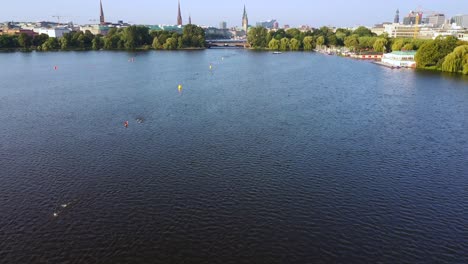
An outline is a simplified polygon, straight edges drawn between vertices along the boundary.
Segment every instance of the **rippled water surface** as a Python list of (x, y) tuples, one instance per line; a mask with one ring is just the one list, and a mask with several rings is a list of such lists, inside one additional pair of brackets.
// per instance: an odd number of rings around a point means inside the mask
[[(468, 186), (468, 80), (464, 77), (382, 68), (371, 63), (309, 53), (286, 53), (278, 55), (237, 50), (209, 50), (196, 52), (152, 52), (135, 54), (118, 52), (0, 53), (0, 263), (467, 263)], [(122, 124), (129, 120), (128, 129)]]

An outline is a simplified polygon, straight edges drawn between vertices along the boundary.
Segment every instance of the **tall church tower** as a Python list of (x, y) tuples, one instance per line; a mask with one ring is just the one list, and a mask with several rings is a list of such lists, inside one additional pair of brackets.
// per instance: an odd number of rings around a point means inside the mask
[(248, 18), (245, 5), (244, 4), (244, 9), (242, 21), (242, 27), (246, 33), (247, 35), (248, 27)]
[(396, 13), (394, 20), (394, 23), (399, 23), (399, 9), (398, 10), (397, 8)]
[(102, 0), (100, 0), (100, 24), (103, 25), (105, 24), (105, 20), (104, 15), (102, 4)]
[(180, 0), (178, 2), (178, 11), (177, 24), (178, 26), (182, 26), (183, 23), (182, 18), (180, 6)]

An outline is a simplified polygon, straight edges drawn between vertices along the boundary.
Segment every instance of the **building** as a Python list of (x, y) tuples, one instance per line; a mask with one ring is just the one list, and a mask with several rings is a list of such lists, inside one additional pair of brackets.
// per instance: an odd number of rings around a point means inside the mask
[(417, 51), (395, 51), (391, 53), (384, 54), (382, 58), (382, 63), (389, 66), (394, 67), (416, 68), (416, 63), (414, 59), (416, 52)]
[(276, 29), (274, 30), (279, 29), (279, 24), (276, 20), (273, 26), (273, 29)]
[(244, 4), (244, 9), (242, 21), (242, 27), (243, 29), (246, 33), (247, 35), (248, 29), (248, 16), (247, 14), (245, 5)]
[(390, 24), (385, 24), (384, 27), (384, 32), (388, 34), (389, 37), (398, 38), (413, 38), (428, 39), (432, 39), (434, 35), (434, 31), (433, 29), (426, 26), (420, 25), (412, 25)]
[(180, 5), (180, 0), (178, 2), (178, 9), (177, 24), (178, 26), (182, 26), (183, 24)]
[(404, 25), (411, 25), (420, 24), (422, 20), (423, 17), (421, 16), (424, 15), (420, 12), (411, 11), (408, 15), (407, 17), (404, 17), (403, 22)]
[(104, 13), (102, 4), (102, 0), (100, 0), (100, 23), (101, 25), (105, 25), (106, 24), (105, 21)]
[(64, 35), (64, 34), (72, 32), (67, 28), (63, 27), (57, 27), (53, 28), (39, 28), (37, 31), (38, 34), (45, 34), (49, 36), (49, 37), (60, 38)]
[(434, 14), (430, 14), (432, 15), (427, 16), (427, 24), (431, 25), (435, 27), (439, 27), (445, 24), (445, 16), (444, 14), (436, 13)]
[(189, 19), (188, 24), (191, 25), (192, 24), (191, 15), (189, 15)]
[(219, 28), (225, 30), (223, 29), (227, 29), (227, 22), (223, 21), (221, 23), (220, 21)]
[(291, 27), (287, 24), (286, 23), (283, 27), (285, 30), (290, 28)]
[(268, 29), (274, 29), (275, 27), (275, 23), (276, 23), (278, 22), (274, 19), (269, 20), (255, 23), (257, 24), (256, 25), (256, 26), (260, 26)]
[(399, 9), (397, 9), (396, 12), (396, 14), (394, 18), (394, 23), (399, 24), (400, 19), (399, 14)]
[(452, 17), (452, 23), (454, 23), (458, 26), (464, 28), (468, 28), (468, 15), (459, 15)]
[(381, 34), (385, 33), (385, 25), (391, 25), (391, 23), (387, 22), (385, 22), (381, 24), (376, 24), (370, 29), (372, 33), (376, 34), (378, 36), (383, 35)]
[(89, 31), (94, 35), (107, 35), (108, 32), (110, 28), (108, 25), (83, 25), (85, 26), (80, 26), (79, 30), (83, 32)]

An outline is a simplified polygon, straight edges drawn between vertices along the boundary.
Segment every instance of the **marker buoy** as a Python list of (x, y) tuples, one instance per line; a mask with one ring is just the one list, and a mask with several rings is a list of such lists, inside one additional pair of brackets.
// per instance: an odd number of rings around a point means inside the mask
[(59, 68), (56, 66), (54, 66), (54, 70), (57, 70)]
[(181, 92), (183, 88), (181, 84), (179, 84), (178, 87), (179, 94)]
[(124, 127), (127, 128), (128, 128), (128, 123), (129, 125), (128, 121), (125, 121), (124, 123)]

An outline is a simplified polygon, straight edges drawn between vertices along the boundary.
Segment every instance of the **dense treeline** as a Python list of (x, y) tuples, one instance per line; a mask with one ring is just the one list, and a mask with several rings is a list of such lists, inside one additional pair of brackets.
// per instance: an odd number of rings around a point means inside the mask
[(166, 31), (150, 31), (148, 27), (142, 26), (132, 26), (120, 29), (112, 28), (106, 36), (98, 35), (93, 35), (90, 31), (82, 32), (73, 32), (65, 34), (61, 39), (49, 37), (45, 34), (37, 35), (33, 38), (25, 34), (15, 35), (0, 35), (0, 49), (32, 49), (40, 51), (61, 50), (98, 50), (102, 49), (109, 50), (163, 49), (172, 50), (178, 49), (201, 48), (205, 48), (205, 34), (203, 29), (194, 25), (186, 25), (181, 33)]
[(308, 51), (330, 47), (340, 48), (345, 47), (351, 51), (358, 52), (364, 52), (368, 51), (379, 52), (404, 51), (409, 51), (413, 50), (417, 51), (415, 59), (419, 68), (431, 69), (468, 74), (468, 43), (451, 36), (443, 38), (439, 37), (434, 40), (415, 39), (405, 38), (391, 38), (384, 34), (377, 36), (368, 29), (364, 27), (360, 27), (353, 31), (346, 29), (338, 29), (335, 31), (329, 28), (325, 27), (313, 31), (302, 32), (297, 29), (270, 31), (262, 27), (254, 27), (249, 30), (247, 40), (252, 48), (261, 50), (265, 49), (278, 51), (297, 51), (301, 50)]

